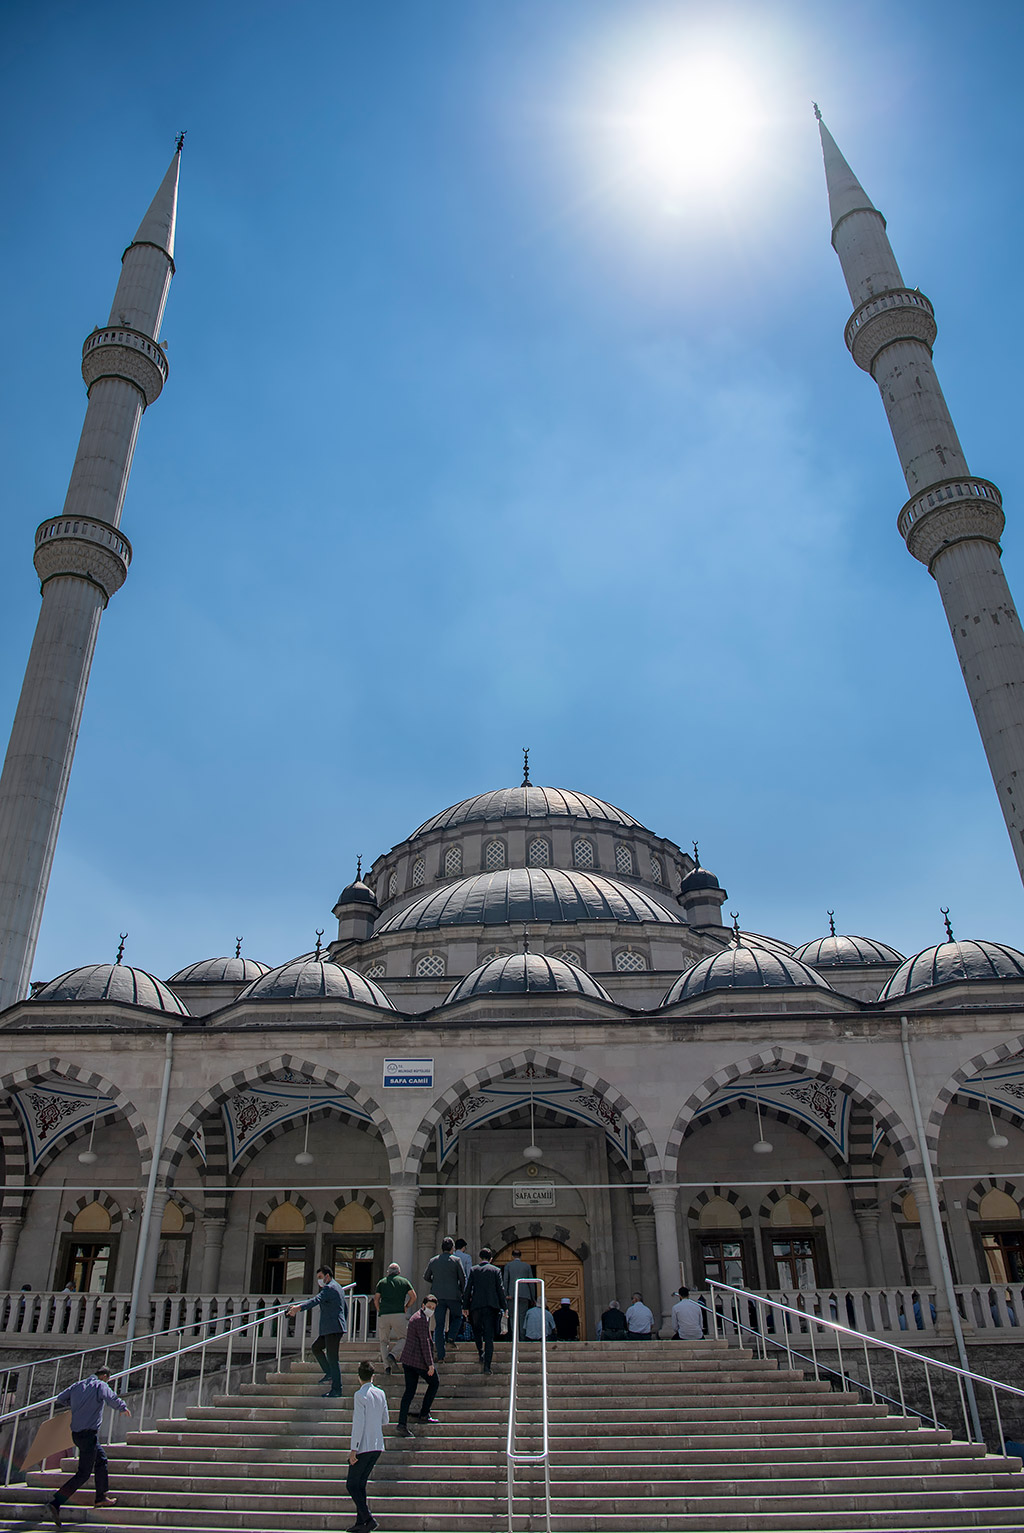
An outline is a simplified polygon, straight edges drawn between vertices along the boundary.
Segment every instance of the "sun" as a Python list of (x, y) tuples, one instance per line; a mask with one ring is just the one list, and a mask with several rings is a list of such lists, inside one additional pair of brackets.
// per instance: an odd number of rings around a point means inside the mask
[(756, 140), (758, 112), (753, 84), (735, 65), (716, 57), (699, 57), (662, 69), (632, 88), (630, 99), (624, 103), (619, 119), (624, 154), (632, 163), (634, 172), (669, 194), (700, 184), (718, 182), (732, 175), (750, 154)]

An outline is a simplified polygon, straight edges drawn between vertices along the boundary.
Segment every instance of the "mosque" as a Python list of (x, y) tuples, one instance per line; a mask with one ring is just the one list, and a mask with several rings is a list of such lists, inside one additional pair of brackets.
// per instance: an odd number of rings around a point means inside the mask
[[(640, 1290), (663, 1318), (680, 1283), (722, 1282), (806, 1298), (868, 1330), (961, 1331), (969, 1342), (1017, 1343), (1024, 1300), (1024, 954), (994, 941), (954, 937), (906, 957), (883, 939), (836, 930), (780, 936), (742, 930), (719, 878), (673, 840), (585, 790), (534, 785), (527, 756), (520, 784), (488, 790), (434, 814), (344, 886), (313, 950), (274, 968), (245, 953), (193, 960), (164, 980), (122, 961), (82, 966), (29, 990), (28, 979), (101, 613), (127, 575), (132, 551), (119, 523), (139, 421), (168, 379), (159, 330), (173, 269), (180, 148), (128, 251), (108, 324), (85, 341), (86, 418), (65, 507), (35, 534), (43, 605), (0, 787), (0, 1124), (4, 1182), (0, 1221), (0, 1296), (30, 1287), (110, 1296), (307, 1294), (321, 1262), (365, 1294), (393, 1259), (416, 1281), (445, 1233), (525, 1256), (559, 1296), (573, 1297), (589, 1336), (608, 1301)], [(1015, 783), (1024, 780), (1024, 648), (998, 555), (1003, 519), (997, 487), (970, 474), (931, 364), (935, 324), (929, 300), (904, 284), (879, 214), (821, 123), (835, 244), (855, 304), (846, 342), (879, 387), (909, 483), (899, 529), (939, 586), (1018, 862), (1024, 853)], [(17, 1329), (18, 1305), (8, 1298), (0, 1328)]]

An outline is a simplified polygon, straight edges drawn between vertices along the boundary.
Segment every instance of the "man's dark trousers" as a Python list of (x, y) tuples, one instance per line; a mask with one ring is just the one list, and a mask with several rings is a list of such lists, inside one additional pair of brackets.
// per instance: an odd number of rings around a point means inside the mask
[(329, 1380), (332, 1391), (341, 1393), (341, 1375), (339, 1359), (339, 1346), (341, 1339), (341, 1333), (335, 1332), (317, 1337), (310, 1349), (312, 1354)]
[[(437, 1361), (443, 1361), (445, 1357), (446, 1342), (455, 1342), (462, 1325), (462, 1309), (461, 1300), (438, 1300), (436, 1304), (435, 1323), (433, 1339)], [(447, 1338), (445, 1333), (447, 1328)]]
[(439, 1379), (436, 1368), (432, 1376), (423, 1369), (403, 1365), (405, 1380), (405, 1389), (400, 1405), (398, 1426), (407, 1426), (409, 1410), (421, 1379), (426, 1382), (426, 1392), (422, 1402), (419, 1414), (421, 1418), (428, 1416), (430, 1409), (439, 1387)]
[(82, 1485), (95, 1473), (95, 1489), (97, 1502), (105, 1497), (109, 1487), (108, 1463), (104, 1448), (99, 1444), (97, 1431), (79, 1431), (72, 1433), (73, 1442), (79, 1452), (79, 1461), (76, 1473), (61, 1486), (52, 1499), (58, 1506), (69, 1500)]
[(492, 1361), (500, 1311), (489, 1306), (471, 1310), (470, 1316), (476, 1340), (477, 1348), (485, 1369), (490, 1369)]
[(380, 1455), (380, 1451), (370, 1451), (357, 1454), (356, 1463), (349, 1465), (346, 1483), (346, 1491), (355, 1503), (357, 1518), (357, 1523), (369, 1523), (370, 1515), (366, 1492), (367, 1484), (373, 1469)]

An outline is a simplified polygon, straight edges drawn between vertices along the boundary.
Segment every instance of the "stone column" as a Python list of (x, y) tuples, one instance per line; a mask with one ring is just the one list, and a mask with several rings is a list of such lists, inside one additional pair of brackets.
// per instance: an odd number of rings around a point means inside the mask
[(929, 1200), (927, 1181), (922, 1178), (911, 1181), (910, 1188), (914, 1196), (918, 1211), (925, 1256), (927, 1263), (930, 1284), (934, 1287), (934, 1304), (937, 1312), (936, 1325), (948, 1330), (952, 1324), (943, 1281), (939, 1240), (944, 1238), (944, 1234), (936, 1229)]
[[(633, 1221), (637, 1236), (639, 1261), (638, 1265), (640, 1270), (638, 1279), (632, 1287), (643, 1292), (647, 1304), (657, 1314), (660, 1291), (658, 1272), (655, 1217), (648, 1215), (634, 1215)], [(628, 1293), (623, 1300), (624, 1308), (628, 1307), (631, 1297)]]
[(415, 1259), (414, 1270), (405, 1274), (413, 1284), (420, 1298), (426, 1293), (426, 1285), (423, 1279), (423, 1274), (432, 1257), (439, 1249), (437, 1238), (437, 1221), (433, 1216), (427, 1217), (422, 1216), (414, 1218), (415, 1246)]
[(9, 1289), (12, 1271), (17, 1251), (20, 1234), (24, 1222), (21, 1216), (7, 1217), (0, 1220), (0, 1292)]
[[(154, 1195), (140, 1287), (140, 1301), (143, 1317), (148, 1317), (149, 1298), (153, 1291), (160, 1244), (162, 1220), (171, 1195), (167, 1189), (157, 1189)], [(140, 1228), (140, 1241), (145, 1238), (145, 1230)]]
[(392, 1260), (398, 1264), (403, 1275), (411, 1281), (414, 1268), (415, 1209), (419, 1191), (417, 1187), (402, 1186), (390, 1188), (393, 1213), (392, 1238)]
[(204, 1294), (213, 1294), (217, 1292), (220, 1279), (220, 1271), (224, 1237), (227, 1220), (223, 1217), (207, 1217), (203, 1219), (204, 1245), (199, 1289)]
[(673, 1187), (651, 1186), (647, 1191), (653, 1205), (661, 1304), (661, 1334), (671, 1336), (671, 1313), (674, 1302), (674, 1294), (682, 1280), (676, 1212), (677, 1190)]
[(884, 1281), (882, 1255), (879, 1237), (879, 1211), (876, 1205), (872, 1207), (862, 1206), (855, 1209), (855, 1218), (860, 1236), (864, 1257), (868, 1287), (883, 1287)]

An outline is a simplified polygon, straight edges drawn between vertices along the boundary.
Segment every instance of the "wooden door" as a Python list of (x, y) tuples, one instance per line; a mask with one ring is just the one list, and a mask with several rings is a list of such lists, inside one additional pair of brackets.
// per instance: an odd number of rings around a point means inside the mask
[(521, 1252), (522, 1260), (533, 1267), (535, 1275), (544, 1281), (548, 1309), (557, 1310), (562, 1297), (568, 1297), (580, 1318), (580, 1339), (586, 1338), (586, 1320), (583, 1263), (568, 1247), (554, 1240), (542, 1238), (530, 1238), (516, 1241), (502, 1249), (493, 1259), (499, 1267), (511, 1260), (514, 1248)]

